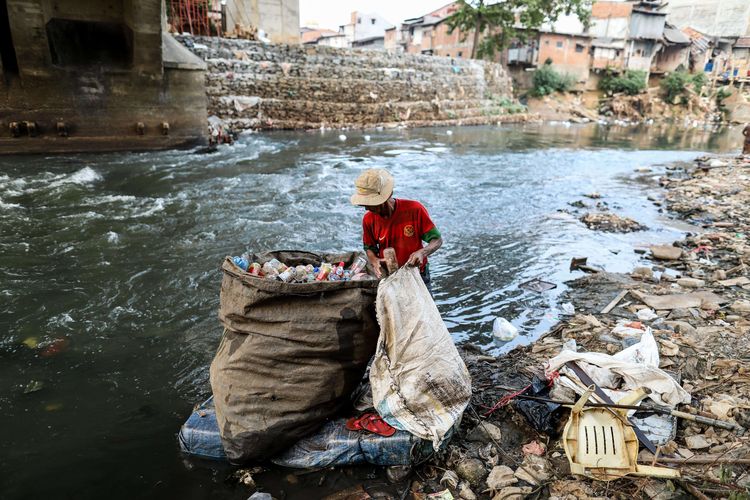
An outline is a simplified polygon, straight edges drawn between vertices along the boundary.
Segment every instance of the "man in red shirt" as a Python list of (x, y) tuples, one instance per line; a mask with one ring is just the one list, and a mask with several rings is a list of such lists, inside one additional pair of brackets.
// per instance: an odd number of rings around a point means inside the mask
[[(384, 250), (390, 247), (395, 250), (399, 266), (410, 265), (419, 266), (421, 275), (427, 287), (431, 291), (429, 270), (427, 257), (436, 251), (442, 244), (443, 240), (424, 206), (416, 201), (393, 198), (394, 179), (385, 169), (370, 169), (363, 172), (355, 182), (356, 192), (351, 198), (352, 204), (366, 208), (366, 212), (363, 218), (363, 243), (369, 261), (378, 277), (382, 276), (381, 264)], [(423, 247), (423, 241), (428, 244)]]

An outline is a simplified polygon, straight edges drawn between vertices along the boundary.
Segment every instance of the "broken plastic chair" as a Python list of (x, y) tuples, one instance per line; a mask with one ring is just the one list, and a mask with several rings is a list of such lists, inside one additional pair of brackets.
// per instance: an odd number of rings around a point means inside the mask
[[(619, 410), (584, 406), (594, 391), (594, 386), (590, 386), (574, 406), (563, 433), (563, 443), (572, 473), (604, 481), (609, 481), (628, 475), (636, 475), (666, 478), (677, 478), (681, 476), (678, 470), (637, 464), (638, 449), (639, 445), (636, 435), (626, 418), (627, 409)], [(636, 404), (647, 395), (643, 388), (630, 393), (617, 403), (626, 405)]]

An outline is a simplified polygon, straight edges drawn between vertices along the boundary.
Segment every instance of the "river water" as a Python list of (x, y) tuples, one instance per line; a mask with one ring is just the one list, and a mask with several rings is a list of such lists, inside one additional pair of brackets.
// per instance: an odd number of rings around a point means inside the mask
[[(11, 498), (247, 498), (248, 492), (225, 481), (226, 470), (182, 459), (174, 436), (194, 404), (209, 395), (208, 368), (221, 333), (216, 317), (222, 257), (247, 250), (296, 249), (329, 251), (359, 249), (362, 210), (348, 203), (355, 176), (366, 167), (385, 167), (396, 176), (396, 196), (423, 201), (444, 237), (445, 245), (431, 260), (436, 302), (455, 341), (471, 341), (496, 354), (534, 337), (558, 320), (558, 297), (566, 281), (578, 275), (567, 270), (570, 258), (585, 256), (612, 271), (627, 271), (638, 261), (633, 246), (672, 241), (683, 233), (646, 198), (657, 192), (655, 180), (669, 162), (690, 160), (700, 152), (733, 152), (740, 146), (739, 130), (672, 129), (653, 127), (613, 127), (550, 124), (446, 129), (397, 130), (362, 132), (315, 132), (247, 135), (235, 144), (209, 154), (181, 151), (130, 154), (0, 157), (0, 425), (0, 497)], [(595, 191), (612, 210), (649, 226), (647, 231), (622, 235), (591, 232), (563, 209)], [(492, 319), (502, 315), (520, 328), (523, 334), (509, 346), (492, 341)], [(518, 285), (535, 277), (559, 285), (543, 294), (522, 290)], [(314, 498), (306, 486), (287, 486), (287, 498)], [(284, 482), (267, 479), (267, 487), (277, 495)]]

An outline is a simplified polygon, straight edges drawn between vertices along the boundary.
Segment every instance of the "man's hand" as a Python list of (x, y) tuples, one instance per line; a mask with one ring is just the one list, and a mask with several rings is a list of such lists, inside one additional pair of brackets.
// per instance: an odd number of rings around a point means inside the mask
[(423, 264), (426, 257), (426, 254), (423, 248), (412, 253), (408, 259), (406, 265), (416, 266), (421, 267)]

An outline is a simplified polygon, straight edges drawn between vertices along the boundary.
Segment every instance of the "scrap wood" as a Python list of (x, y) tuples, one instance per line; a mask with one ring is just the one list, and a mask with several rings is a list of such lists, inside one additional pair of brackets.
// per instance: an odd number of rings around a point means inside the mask
[(629, 290), (622, 290), (601, 312), (601, 314), (608, 314), (629, 292)]

